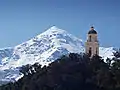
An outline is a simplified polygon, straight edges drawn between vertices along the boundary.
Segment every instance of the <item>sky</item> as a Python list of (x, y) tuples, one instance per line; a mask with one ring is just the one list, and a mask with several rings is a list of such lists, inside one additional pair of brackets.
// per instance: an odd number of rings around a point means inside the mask
[(120, 47), (120, 39), (119, 41), (120, 35), (120, 0), (0, 0), (0, 48), (9, 47), (13, 47), (23, 42), (28, 40), (37, 35), (43, 32), (52, 26), (55, 25), (59, 28), (63, 29), (76, 36), (84, 41), (86, 40), (86, 35), (89, 30), (91, 25), (94, 25), (95, 28), (98, 33), (98, 37), (100, 44), (100, 46), (109, 47), (111, 46), (116, 47)]

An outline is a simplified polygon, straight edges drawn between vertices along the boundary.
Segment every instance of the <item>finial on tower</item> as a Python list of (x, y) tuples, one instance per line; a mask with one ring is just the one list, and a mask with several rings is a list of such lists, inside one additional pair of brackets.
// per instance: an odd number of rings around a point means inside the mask
[(90, 30), (94, 30), (94, 26), (92, 24)]

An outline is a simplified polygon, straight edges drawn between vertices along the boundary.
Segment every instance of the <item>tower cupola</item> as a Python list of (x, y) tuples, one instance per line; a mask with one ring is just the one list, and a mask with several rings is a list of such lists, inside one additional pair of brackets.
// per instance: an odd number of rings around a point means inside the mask
[(97, 32), (95, 31), (93, 26), (92, 25), (88, 33), (89, 34), (97, 34)]

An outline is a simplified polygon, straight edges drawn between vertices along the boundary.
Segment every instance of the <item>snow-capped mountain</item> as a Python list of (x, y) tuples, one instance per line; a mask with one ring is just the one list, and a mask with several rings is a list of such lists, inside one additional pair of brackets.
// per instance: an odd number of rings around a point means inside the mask
[[(64, 30), (60, 29), (55, 26), (52, 27), (41, 34), (31, 39), (30, 40), (23, 43), (12, 48), (10, 48), (0, 49), (0, 81), (15, 80), (13, 79), (17, 80), (21, 75), (19, 75), (19, 71), (18, 67), (23, 66), (21, 65), (31, 64), (35, 64), (33, 63), (38, 62), (42, 65), (47, 65), (61, 56), (61, 55), (70, 53), (77, 53), (84, 52), (84, 44), (82, 40), (76, 37)], [(101, 47), (100, 50), (100, 54), (103, 58), (112, 57), (113, 57), (113, 53), (114, 51), (112, 47), (111, 48), (107, 48)]]

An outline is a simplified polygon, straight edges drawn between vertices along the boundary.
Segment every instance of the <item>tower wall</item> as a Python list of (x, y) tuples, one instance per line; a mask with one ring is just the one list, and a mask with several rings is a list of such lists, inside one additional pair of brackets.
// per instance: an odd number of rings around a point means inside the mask
[(86, 46), (85, 44), (86, 50), (86, 54), (89, 54), (90, 47), (91, 49), (91, 56), (96, 55), (96, 54), (99, 55), (99, 46), (98, 42), (86, 42)]
[[(87, 39), (87, 40), (85, 44), (85, 52), (87, 55), (88, 53), (91, 58), (93, 55), (99, 55), (99, 43), (97, 37), (97, 33), (91, 33), (89, 34), (88, 32)], [(93, 31), (92, 30), (92, 32), (93, 32)], [(95, 32), (96, 32), (96, 31), (95, 30)]]

